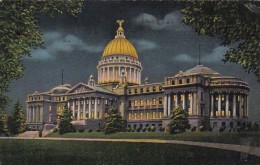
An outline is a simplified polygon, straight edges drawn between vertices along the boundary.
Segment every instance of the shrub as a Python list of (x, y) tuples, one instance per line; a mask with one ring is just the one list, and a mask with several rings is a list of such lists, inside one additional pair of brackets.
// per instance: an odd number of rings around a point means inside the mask
[(201, 125), (200, 127), (199, 125), (199, 130), (202, 132), (206, 131), (205, 130), (205, 126)]
[(80, 127), (79, 129), (78, 127), (78, 132), (81, 133), (85, 131), (85, 128), (84, 127)]
[(156, 131), (156, 127), (155, 126), (151, 126), (151, 132), (155, 132)]
[(164, 131), (163, 130), (162, 126), (160, 126), (159, 129), (160, 132)]
[(131, 132), (135, 132), (135, 129), (132, 129)]
[(239, 125), (236, 130), (238, 131), (236, 132), (241, 132), (242, 129)]
[(252, 131), (258, 132), (259, 130), (259, 126), (255, 121), (252, 127)]
[(131, 128), (129, 126), (126, 130), (127, 132), (131, 132)]
[(42, 131), (38, 131), (39, 137), (42, 137)]
[(88, 132), (91, 133), (92, 131), (92, 129), (89, 129)]
[(142, 128), (141, 127), (137, 127), (136, 130), (136, 132), (140, 132)]
[(193, 132), (196, 131), (196, 126), (195, 126), (191, 128), (192, 133)]
[(98, 128), (97, 127), (96, 132), (101, 132), (101, 130), (102, 129)]
[(191, 128), (191, 125), (189, 123), (186, 128), (188, 130), (192, 129)]
[(163, 132), (166, 131), (166, 127), (162, 127), (162, 130)]
[(219, 132), (223, 133), (225, 129), (225, 127), (220, 127), (219, 130)]
[(151, 127), (149, 125), (147, 128), (148, 133), (149, 132), (151, 132)]
[(212, 130), (212, 127), (208, 127), (208, 131), (212, 132), (213, 128)]
[(142, 132), (146, 132), (147, 128), (145, 126), (143, 129), (142, 127)]
[(58, 128), (54, 128), (53, 131), (55, 133), (59, 132), (58, 131)]

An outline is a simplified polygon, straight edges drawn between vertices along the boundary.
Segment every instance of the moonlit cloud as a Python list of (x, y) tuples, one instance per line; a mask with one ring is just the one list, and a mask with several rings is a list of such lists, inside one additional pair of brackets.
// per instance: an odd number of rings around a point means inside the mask
[(185, 31), (190, 29), (190, 27), (183, 25), (181, 20), (182, 16), (180, 12), (181, 11), (175, 11), (166, 15), (165, 15), (164, 19), (160, 19), (155, 16), (152, 15), (147, 13), (143, 13), (136, 17), (133, 21), (136, 25), (142, 26), (150, 28), (154, 30), (165, 30), (163, 29), (178, 31)]
[(135, 40), (131, 40), (138, 52), (142, 52), (146, 50), (148, 50), (157, 49), (158, 47), (158, 45), (154, 42), (142, 39), (133, 39)]
[(43, 40), (45, 43), (45, 49), (39, 48), (35, 50), (34, 49), (31, 53), (32, 56), (25, 59), (38, 60), (42, 60), (55, 59), (55, 57), (61, 53), (65, 52), (68, 53), (75, 51), (82, 51), (88, 53), (98, 53), (102, 52), (103, 47), (101, 46), (91, 45), (87, 43), (78, 37), (74, 35), (70, 34), (66, 35), (62, 35), (61, 33), (57, 32), (47, 32), (43, 34)]
[[(201, 56), (201, 62), (206, 63), (215, 63), (220, 61), (224, 58), (223, 56), (227, 51), (230, 48), (228, 47), (223, 46), (219, 46), (215, 48), (214, 48), (211, 53), (204, 55)], [(176, 58), (172, 59), (179, 62), (193, 62), (198, 60), (198, 57), (193, 58), (195, 57), (194, 56), (187, 54), (180, 54), (174, 57)]]

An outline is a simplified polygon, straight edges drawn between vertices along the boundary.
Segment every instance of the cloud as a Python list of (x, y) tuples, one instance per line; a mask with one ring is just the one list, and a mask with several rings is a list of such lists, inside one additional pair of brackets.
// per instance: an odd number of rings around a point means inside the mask
[(32, 56), (25, 59), (40, 60), (46, 60), (51, 58), (55, 58), (58, 55), (63, 52), (65, 52), (69, 53), (75, 51), (82, 51), (88, 53), (97, 53), (102, 52), (103, 48), (104, 47), (100, 46), (90, 45), (78, 37), (72, 34), (64, 35), (58, 32), (47, 32), (43, 34), (43, 40), (45, 43), (45, 49), (39, 48), (31, 51)]
[[(201, 62), (204, 63), (213, 63), (221, 61), (223, 59), (223, 55), (226, 53), (229, 48), (230, 47), (221, 46), (217, 46), (219, 47), (214, 48), (211, 53), (207, 54), (201, 56)], [(191, 62), (198, 61), (198, 57), (197, 56), (195, 57), (188, 54), (180, 54), (176, 56), (175, 56), (173, 60), (175, 61), (182, 62)]]
[(154, 42), (142, 39), (133, 39), (135, 40), (131, 40), (138, 52), (142, 52), (148, 50), (157, 49), (158, 47), (158, 45)]
[(195, 59), (189, 55), (185, 54), (179, 54), (181, 55), (177, 55), (174, 59), (175, 61), (182, 62), (194, 62), (192, 61), (197, 60)]
[(132, 20), (137, 25), (146, 27), (150, 28), (154, 30), (165, 30), (163, 29), (178, 31), (185, 31), (190, 29), (191, 28), (186, 25), (183, 25), (181, 20), (182, 16), (180, 12), (181, 11), (175, 11), (166, 15), (165, 15), (164, 19), (158, 19), (157, 17), (150, 14), (144, 13), (141, 14)]

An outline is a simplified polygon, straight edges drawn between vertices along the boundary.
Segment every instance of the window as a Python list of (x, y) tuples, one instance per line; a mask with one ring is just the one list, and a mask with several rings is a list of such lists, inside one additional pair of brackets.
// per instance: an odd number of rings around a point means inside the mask
[(159, 117), (161, 120), (162, 116), (162, 112), (159, 112)]
[(157, 91), (156, 90), (156, 86), (153, 86), (153, 92)]
[(182, 80), (180, 78), (179, 83), (180, 84), (182, 84)]
[(159, 100), (159, 105), (163, 104), (162, 103), (162, 97), (160, 97)]
[(146, 119), (149, 119), (149, 112), (147, 112), (146, 115)]
[(153, 98), (152, 100), (152, 104), (155, 105), (156, 105), (156, 98)]
[(205, 100), (204, 99), (204, 94), (205, 93), (201, 92), (201, 101)]
[(53, 110), (52, 109), (52, 106), (49, 106), (49, 111)]
[(134, 106), (138, 106), (138, 100), (134, 100)]
[(155, 119), (156, 117), (156, 113), (154, 111), (152, 114), (152, 118)]
[(140, 119), (143, 119), (143, 113), (141, 111), (140, 115)]
[(89, 100), (86, 100), (86, 103), (89, 104)]
[(92, 106), (95, 102), (95, 100), (91, 100)]
[(131, 113), (128, 114), (128, 119), (131, 120)]
[(224, 101), (224, 95), (222, 95), (221, 98), (222, 101)]
[(149, 87), (147, 87), (146, 90), (146, 92), (149, 92)]
[(128, 105), (128, 107), (131, 107), (131, 100), (129, 100)]
[(159, 86), (159, 91), (162, 91), (162, 86)]
[(141, 99), (140, 102), (140, 106), (143, 106), (143, 99)]
[(134, 113), (134, 119), (137, 119), (137, 113)]
[(105, 105), (108, 105), (108, 100), (106, 98), (105, 102)]
[(143, 88), (141, 88), (140, 91), (140, 93), (143, 93)]
[(134, 93), (137, 93), (137, 89), (134, 89)]
[(148, 99), (146, 99), (146, 105), (150, 106), (148, 105), (150, 105), (150, 100)]
[(83, 101), (81, 101), (81, 105), (83, 105)]
[(188, 85), (190, 83), (190, 79), (188, 77), (187, 82)]
[(171, 85), (175, 85), (175, 80), (172, 80)]
[(77, 106), (78, 104), (77, 100), (76, 102), (75, 102)]
[(100, 104), (100, 100), (98, 98), (97, 103), (98, 104)]
[(191, 94), (188, 94), (188, 100), (192, 99), (191, 98)]
[(131, 89), (130, 88), (128, 92), (129, 92), (130, 95), (131, 93)]

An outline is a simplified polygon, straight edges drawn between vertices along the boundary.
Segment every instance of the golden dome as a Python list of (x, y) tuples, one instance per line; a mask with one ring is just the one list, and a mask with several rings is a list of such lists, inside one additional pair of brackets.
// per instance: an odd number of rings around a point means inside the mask
[(102, 58), (112, 55), (128, 55), (137, 59), (138, 59), (138, 56), (136, 50), (132, 44), (127, 40), (124, 34), (124, 30), (122, 26), (122, 25), (124, 22), (124, 20), (117, 20), (117, 22), (119, 25), (119, 27), (117, 31), (117, 34), (113, 40), (109, 42), (109, 43), (106, 47), (103, 53)]
[(138, 56), (135, 48), (134, 47), (127, 39), (123, 38), (116, 38), (109, 42), (109, 43), (106, 47), (103, 53), (102, 58), (112, 55), (128, 55), (130, 56), (138, 59)]

